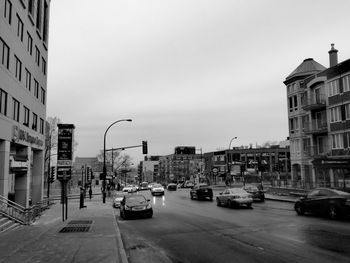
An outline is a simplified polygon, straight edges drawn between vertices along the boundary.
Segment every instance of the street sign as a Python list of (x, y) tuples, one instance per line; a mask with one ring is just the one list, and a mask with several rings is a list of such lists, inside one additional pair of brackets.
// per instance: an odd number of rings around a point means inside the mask
[(58, 124), (58, 130), (57, 153), (57, 179), (66, 180), (71, 179), (71, 172), (73, 160), (73, 141), (75, 125), (71, 124)]

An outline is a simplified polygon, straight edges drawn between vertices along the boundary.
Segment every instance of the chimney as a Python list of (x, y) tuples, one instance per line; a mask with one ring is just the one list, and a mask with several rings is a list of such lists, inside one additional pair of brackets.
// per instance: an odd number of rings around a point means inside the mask
[(338, 50), (334, 48), (334, 44), (332, 42), (331, 46), (331, 50), (328, 52), (329, 54), (330, 67), (332, 67), (338, 64), (338, 58), (337, 54)]

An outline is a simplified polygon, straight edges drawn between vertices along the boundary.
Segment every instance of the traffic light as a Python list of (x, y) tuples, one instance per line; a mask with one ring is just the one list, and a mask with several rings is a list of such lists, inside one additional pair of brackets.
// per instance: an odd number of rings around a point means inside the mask
[(148, 154), (147, 143), (147, 141), (142, 141), (142, 153), (144, 154)]
[(54, 167), (51, 167), (50, 177), (49, 178), (49, 182), (52, 183), (55, 181), (56, 167), (52, 166)]
[(91, 182), (91, 178), (92, 170), (90, 167), (87, 167), (87, 182)]

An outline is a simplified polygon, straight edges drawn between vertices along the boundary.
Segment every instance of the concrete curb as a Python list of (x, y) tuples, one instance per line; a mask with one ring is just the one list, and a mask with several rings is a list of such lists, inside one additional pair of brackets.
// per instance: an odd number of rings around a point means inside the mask
[(115, 218), (114, 225), (115, 223), (116, 235), (118, 236), (116, 236), (118, 244), (119, 250), (119, 255), (122, 261), (122, 263), (128, 263), (128, 261), (126, 253), (122, 239), (119, 227), (117, 220), (117, 216), (115, 208), (113, 211)]

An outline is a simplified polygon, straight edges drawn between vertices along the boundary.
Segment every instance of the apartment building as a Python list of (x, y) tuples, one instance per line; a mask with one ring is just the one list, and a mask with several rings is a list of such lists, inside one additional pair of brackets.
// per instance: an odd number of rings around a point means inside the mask
[(0, 195), (26, 207), (33, 203), (42, 201), (43, 195), (44, 170), (45, 124), (46, 114), (47, 74), (49, 16), (50, 0), (0, 0), (0, 7)]
[(328, 69), (310, 58), (306, 59), (288, 76), (284, 82), (287, 89), (287, 96), (289, 125), (292, 178), (295, 184), (309, 188), (319, 186), (342, 187), (349, 187), (350, 183), (350, 59), (342, 62), (338, 64), (338, 52), (332, 43), (331, 50), (328, 52), (330, 64)]

